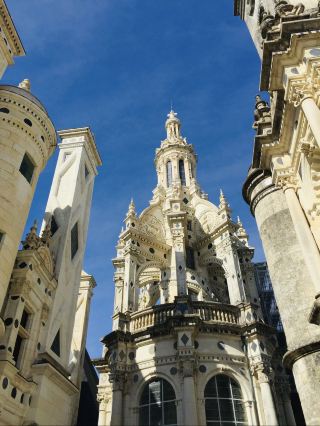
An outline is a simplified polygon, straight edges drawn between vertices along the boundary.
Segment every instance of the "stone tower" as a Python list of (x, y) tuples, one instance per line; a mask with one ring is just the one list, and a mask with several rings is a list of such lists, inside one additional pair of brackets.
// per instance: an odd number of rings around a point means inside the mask
[(256, 97), (254, 128), (256, 132), (252, 162), (243, 190), (243, 195), (256, 219), (268, 264), (276, 298), (287, 339), (288, 351), (284, 359), (286, 367), (292, 368), (307, 424), (317, 426), (320, 422), (320, 405), (318, 396), (320, 392), (320, 372), (319, 368), (320, 346), (320, 229), (319, 208), (320, 100), (319, 80), (320, 64), (320, 3), (316, 0), (275, 0), (255, 1), (235, 0), (235, 13), (246, 22), (261, 59), (261, 71), (260, 90), (270, 92), (270, 105), (259, 96)]
[(60, 151), (40, 237), (35, 222), (22, 244), (22, 248), (18, 253), (13, 270), (3, 310), (5, 329), (4, 335), (0, 340), (0, 398), (3, 405), (0, 415), (0, 424), (13, 425), (45, 424), (50, 425), (70, 425), (76, 422), (79, 399), (91, 296), (95, 283), (95, 279), (82, 270), (94, 180), (101, 161), (95, 145), (93, 135), (88, 127), (58, 132), (62, 140), (59, 145)]
[[(59, 146), (60, 151), (45, 214), (45, 220), (43, 224), (43, 230), (49, 222), (52, 236), (50, 247), (55, 260), (55, 275), (59, 285), (56, 291), (54, 305), (49, 319), (47, 339), (45, 345), (46, 349), (52, 352), (53, 343), (58, 335), (60, 343), (59, 354), (57, 360), (65, 369), (69, 368), (71, 358), (77, 358), (81, 355), (77, 349), (70, 355), (72, 345), (73, 325), (75, 318), (77, 301), (87, 235), (94, 180), (97, 173), (97, 167), (101, 165), (101, 160), (95, 144), (93, 135), (89, 128), (63, 130), (58, 132), (62, 140)], [(54, 358), (58, 355), (53, 353)]]
[(56, 134), (52, 123), (45, 109), (36, 97), (31, 94), (29, 81), (25, 80), (19, 87), (4, 85), (0, 85), (0, 147), (1, 151), (0, 166), (0, 201), (0, 308), (2, 308), (8, 287), (11, 273), (36, 187), (39, 175), (45, 166), (56, 145)]
[(273, 329), (263, 323), (255, 282), (252, 262), (253, 250), (248, 243), (248, 237), (240, 221), (234, 222), (231, 217), (231, 209), (221, 190), (219, 206), (215, 206), (201, 190), (196, 177), (197, 158), (193, 148), (181, 135), (181, 125), (176, 113), (170, 111), (166, 124), (167, 137), (156, 151), (155, 164), (159, 181), (148, 206), (139, 216), (131, 200), (117, 246), (117, 253), (113, 262), (115, 269), (114, 279), (115, 285), (113, 331), (103, 338), (103, 357), (96, 363), (100, 373), (98, 396), (100, 407), (99, 425), (187, 425), (222, 424), (265, 425), (294, 424), (286, 375), (278, 373), (282, 367), (274, 363), (277, 350)]

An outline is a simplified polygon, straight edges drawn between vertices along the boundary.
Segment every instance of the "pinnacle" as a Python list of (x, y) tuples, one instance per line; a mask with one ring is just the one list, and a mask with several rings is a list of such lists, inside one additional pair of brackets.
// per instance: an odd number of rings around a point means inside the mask
[(133, 199), (132, 197), (128, 208), (127, 216), (131, 215), (135, 215), (136, 214), (135, 209), (135, 205)]

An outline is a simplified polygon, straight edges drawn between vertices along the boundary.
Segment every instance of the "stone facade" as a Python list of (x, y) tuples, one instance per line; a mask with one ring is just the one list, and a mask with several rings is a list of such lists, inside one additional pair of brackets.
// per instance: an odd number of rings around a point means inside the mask
[[(115, 289), (113, 331), (103, 338), (103, 357), (96, 362), (100, 375), (98, 398), (100, 405), (99, 425), (147, 425), (152, 424), (205, 425), (209, 420), (231, 424), (295, 425), (290, 402), (288, 379), (277, 356), (278, 350), (274, 329), (263, 322), (252, 261), (254, 251), (248, 242), (248, 236), (239, 218), (235, 223), (232, 219), (230, 206), (221, 190), (219, 207), (212, 204), (197, 183), (196, 172), (197, 159), (193, 147), (181, 136), (180, 123), (176, 113), (171, 111), (166, 122), (167, 137), (156, 151), (155, 164), (159, 181), (149, 205), (139, 216), (132, 200), (118, 241), (116, 257), (113, 261)], [(226, 390), (225, 399), (221, 399), (223, 386)]]
[(318, 203), (318, 154), (320, 139), (319, 57), (320, 53), (320, 6), (317, 0), (301, 1), (253, 1), (235, 0), (235, 12), (245, 20), (262, 61), (260, 88), (270, 93), (270, 105), (258, 95), (256, 99), (254, 128), (256, 133), (252, 163), (242, 192), (256, 219), (266, 256), (274, 289), (288, 344), (288, 352), (285, 357), (286, 367), (292, 367), (307, 424), (320, 424), (318, 395), (320, 391), (320, 371), (314, 367), (319, 356), (320, 344), (320, 285), (320, 233)]

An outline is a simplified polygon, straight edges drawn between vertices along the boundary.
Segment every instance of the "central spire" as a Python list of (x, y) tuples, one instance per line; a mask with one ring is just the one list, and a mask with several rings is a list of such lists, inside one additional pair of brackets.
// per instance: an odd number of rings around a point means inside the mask
[(171, 109), (171, 110), (167, 116), (168, 117), (166, 121), (165, 125), (167, 132), (167, 139), (170, 140), (179, 139), (181, 138), (180, 131), (181, 123), (179, 119), (177, 117), (177, 113), (175, 112)]

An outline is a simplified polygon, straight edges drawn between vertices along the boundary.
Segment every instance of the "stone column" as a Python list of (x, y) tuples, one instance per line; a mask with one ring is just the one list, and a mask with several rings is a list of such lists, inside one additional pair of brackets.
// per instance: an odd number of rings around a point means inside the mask
[(183, 412), (184, 426), (193, 426), (198, 424), (197, 408), (196, 393), (194, 380), (193, 373), (194, 373), (193, 368), (193, 362), (184, 360), (183, 363), (184, 374), (183, 381)]
[(258, 370), (258, 378), (260, 386), (261, 394), (266, 425), (269, 426), (277, 426), (278, 422), (277, 415), (275, 407), (271, 388), (270, 384), (270, 380), (267, 373), (264, 368)]
[(297, 237), (301, 246), (305, 261), (312, 279), (316, 294), (320, 293), (320, 254), (308, 223), (293, 187), (289, 187), (284, 189), (287, 202), (290, 212)]
[[(246, 199), (250, 204), (251, 210), (255, 216), (266, 256), (276, 299), (287, 339), (288, 351), (286, 356), (287, 368), (292, 368), (307, 425), (320, 425), (320, 402), (318, 396), (320, 392), (320, 373), (316, 363), (320, 355), (320, 327), (309, 322), (309, 315), (314, 302), (315, 290), (312, 277), (307, 263), (305, 250), (301, 244), (301, 238), (298, 234), (295, 223), (302, 218), (292, 216), (287, 197), (282, 190), (274, 186), (270, 175), (266, 171), (255, 169), (249, 174), (243, 190)], [(303, 225), (299, 225), (304, 233)], [(293, 196), (289, 195), (290, 201)]]
[(186, 277), (186, 266), (185, 243), (184, 227), (185, 219), (185, 212), (182, 212), (180, 203), (173, 202), (173, 208), (177, 210), (177, 213), (171, 214), (169, 218), (170, 222), (170, 226), (173, 242), (173, 246), (171, 264), (171, 276), (169, 290), (170, 301), (171, 303), (176, 295), (182, 296), (187, 294)]
[(123, 411), (123, 389), (124, 379), (123, 375), (119, 374), (115, 374), (110, 377), (110, 379), (112, 382), (112, 398), (111, 417), (110, 426), (124, 426)]
[(236, 247), (233, 247), (232, 241), (229, 237), (225, 237), (225, 238), (217, 247), (217, 253), (218, 257), (222, 259), (227, 259), (223, 266), (226, 266), (228, 272), (227, 279), (228, 289), (230, 301), (230, 304), (235, 305), (239, 303), (244, 302), (246, 299), (242, 278), (242, 274), (239, 261)]
[(309, 95), (311, 96), (307, 96), (302, 99), (301, 103), (301, 107), (307, 120), (318, 146), (320, 147), (320, 111), (316, 103), (311, 94)]
[(124, 281), (123, 298), (122, 302), (122, 306), (123, 312), (132, 311), (134, 310), (135, 296), (135, 288), (136, 282), (135, 284), (136, 272), (136, 259), (131, 252), (131, 247), (125, 252), (125, 260)]
[(100, 395), (97, 396), (97, 398), (99, 405), (99, 413), (98, 422), (98, 426), (105, 426), (107, 425), (106, 420), (106, 412), (107, 404), (104, 396), (100, 394)]

